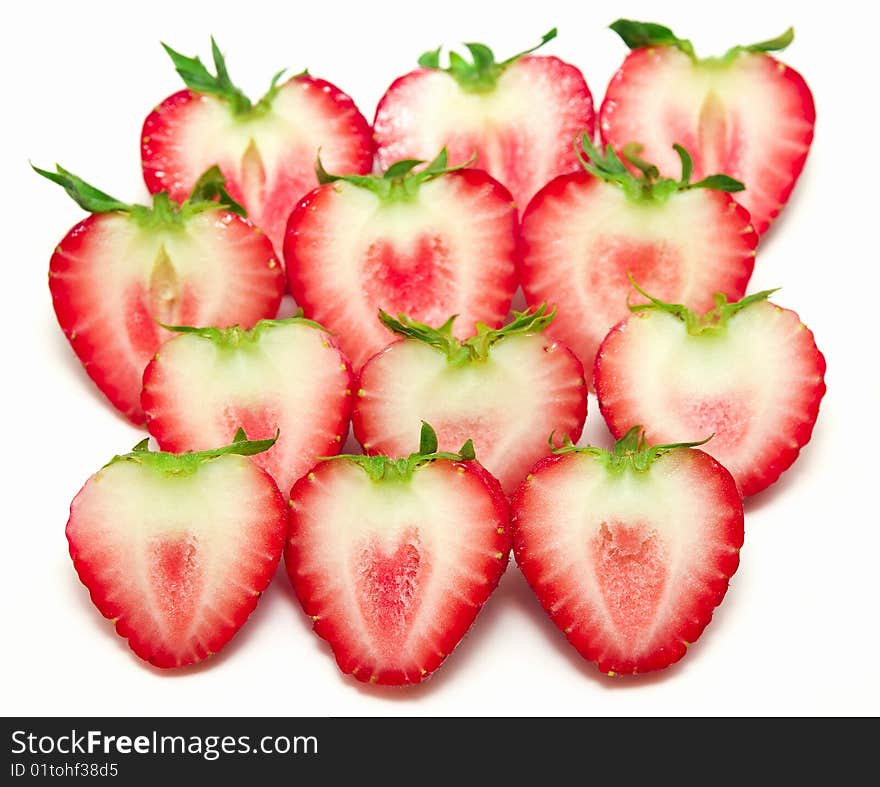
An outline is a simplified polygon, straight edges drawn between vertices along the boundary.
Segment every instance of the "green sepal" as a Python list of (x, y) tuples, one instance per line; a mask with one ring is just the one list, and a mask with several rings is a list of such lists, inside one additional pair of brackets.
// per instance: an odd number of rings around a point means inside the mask
[(380, 308), (379, 319), (393, 333), (431, 345), (445, 354), (450, 364), (454, 366), (461, 366), (471, 362), (485, 361), (489, 356), (491, 347), (499, 341), (509, 336), (539, 333), (551, 323), (555, 316), (555, 308), (548, 313), (545, 303), (534, 310), (528, 309), (523, 312), (513, 312), (514, 318), (510, 323), (496, 330), (482, 323), (477, 323), (475, 335), (463, 340), (456, 339), (452, 331), (457, 314), (452, 316), (437, 329), (413, 319), (404, 314), (399, 314), (396, 319)]
[[(698, 62), (691, 40), (678, 38), (671, 29), (659, 24), (625, 19), (619, 19), (608, 26), (617, 33), (631, 50), (647, 47), (660, 46), (670, 46), (675, 47), (695, 61)], [(794, 29), (790, 26), (784, 33), (775, 38), (749, 45), (740, 45), (732, 47), (720, 58), (705, 58), (703, 62), (724, 62), (732, 60), (736, 55), (742, 52), (762, 53), (780, 51), (788, 47), (794, 39)]]
[(552, 449), (552, 453), (559, 455), (574, 453), (591, 455), (601, 460), (609, 470), (618, 471), (631, 468), (637, 472), (647, 472), (651, 466), (659, 457), (672, 450), (696, 448), (707, 443), (714, 435), (697, 441), (652, 445), (647, 444), (642, 426), (638, 425), (629, 429), (625, 435), (618, 440), (610, 451), (606, 449), (594, 446), (579, 447), (574, 445), (568, 436), (564, 438), (562, 446)]
[(34, 171), (53, 182), (61, 185), (80, 207), (92, 214), (99, 214), (115, 212), (128, 214), (142, 225), (150, 227), (178, 224), (190, 217), (207, 210), (220, 209), (246, 217), (246, 210), (229, 195), (225, 188), (225, 178), (216, 165), (209, 168), (197, 181), (189, 197), (180, 205), (173, 202), (165, 191), (154, 194), (152, 206), (124, 203), (98, 189), (56, 163), (56, 173), (41, 169), (31, 164)]
[(415, 469), (430, 462), (440, 459), (458, 462), (473, 461), (475, 457), (473, 442), (469, 438), (457, 453), (437, 451), (438, 442), (435, 431), (427, 422), (422, 421), (420, 436), (420, 449), (407, 457), (395, 459), (382, 455), (341, 454), (327, 457), (319, 457), (319, 461), (345, 460), (358, 465), (368, 474), (373, 481), (404, 481), (410, 479)]
[(222, 348), (236, 348), (245, 345), (258, 343), (263, 333), (274, 328), (295, 324), (306, 325), (328, 334), (331, 332), (319, 323), (304, 317), (301, 307), (293, 316), (282, 319), (260, 319), (251, 329), (245, 329), (237, 325), (222, 328), (210, 326), (203, 327), (172, 325), (158, 323), (163, 329), (177, 333), (195, 335), (211, 341)]
[(193, 474), (200, 465), (226, 455), (234, 454), (244, 456), (252, 456), (270, 449), (276, 442), (280, 434), (279, 429), (273, 438), (258, 440), (249, 440), (243, 429), (239, 428), (230, 444), (214, 449), (196, 452), (175, 453), (149, 450), (148, 437), (136, 444), (130, 453), (115, 456), (103, 467), (105, 468), (120, 462), (131, 462), (144, 465), (171, 476), (188, 476)]
[(717, 335), (724, 332), (731, 317), (751, 305), (768, 299), (778, 288), (761, 291), (744, 297), (736, 302), (728, 302), (726, 295), (720, 292), (714, 294), (715, 307), (702, 315), (698, 315), (683, 304), (673, 304), (662, 301), (649, 294), (636, 283), (631, 274), (628, 274), (631, 283), (638, 292), (650, 301), (649, 303), (635, 304), (627, 304), (632, 313), (647, 311), (661, 311), (678, 318), (685, 324), (688, 334), (695, 336), (702, 335)]
[(642, 146), (636, 143), (627, 143), (621, 150), (622, 157), (641, 174), (635, 176), (610, 144), (606, 145), (604, 152), (597, 148), (587, 134), (582, 133), (579, 147), (575, 140), (575, 152), (583, 168), (592, 175), (619, 186), (630, 199), (637, 201), (654, 201), (661, 204), (676, 192), (699, 188), (703, 188), (728, 192), (742, 191), (745, 187), (742, 183), (724, 174), (710, 175), (694, 183), (689, 182), (693, 172), (692, 158), (686, 149), (677, 143), (672, 146), (681, 160), (681, 176), (679, 180), (672, 178), (661, 178), (658, 167), (640, 157)]
[(674, 46), (692, 58), (696, 57), (692, 43), (688, 40), (677, 37), (671, 29), (659, 24), (625, 19), (621, 18), (612, 23), (609, 27), (620, 36), (623, 41), (631, 50), (653, 46)]
[[(432, 162), (415, 159), (404, 159), (391, 164), (383, 174), (354, 175), (340, 175), (328, 173), (321, 162), (319, 151), (315, 167), (317, 179), (322, 184), (344, 181), (358, 187), (373, 191), (380, 199), (390, 201), (411, 199), (416, 195), (421, 185), (440, 176), (466, 168), (472, 165), (476, 159), (475, 152), (467, 161), (449, 167), (447, 150), (444, 146)], [(426, 166), (416, 170), (422, 163)]]
[(201, 61), (198, 56), (190, 57), (183, 55), (164, 43), (161, 44), (170, 57), (177, 72), (189, 88), (195, 92), (217, 96), (228, 103), (234, 115), (241, 116), (260, 113), (268, 110), (279, 89), (278, 84), (286, 69), (279, 70), (271, 80), (269, 89), (258, 102), (254, 103), (231, 81), (224, 57), (212, 35), (211, 40), (212, 57), (216, 74), (212, 74)]
[(522, 57), (536, 51), (557, 36), (557, 29), (553, 28), (543, 35), (539, 43), (500, 62), (496, 62), (494, 54), (487, 45), (479, 43), (464, 43), (471, 57), (470, 62), (457, 52), (451, 51), (449, 55), (450, 67), (443, 69), (440, 65), (440, 55), (442, 47), (424, 53), (417, 59), (420, 67), (444, 71), (452, 76), (464, 91), (478, 93), (488, 92), (494, 89), (500, 76), (507, 67)]

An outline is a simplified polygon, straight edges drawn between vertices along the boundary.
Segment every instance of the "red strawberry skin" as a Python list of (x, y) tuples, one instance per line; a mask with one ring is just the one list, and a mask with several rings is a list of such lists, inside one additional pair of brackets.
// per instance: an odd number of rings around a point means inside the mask
[(542, 185), (556, 175), (577, 169), (579, 165), (572, 148), (572, 140), (584, 130), (592, 135), (595, 124), (592, 97), (581, 72), (572, 65), (552, 56), (526, 56), (511, 64), (501, 76), (495, 89), (486, 97), (464, 93), (449, 74), (438, 70), (421, 68), (400, 77), (390, 86), (377, 107), (374, 123), (378, 162), (383, 169), (397, 160), (407, 158), (431, 159), (442, 146), (447, 146), (452, 161), (466, 161), (473, 153), (477, 154), (476, 166), (486, 170), (510, 190), (518, 207), (523, 208)]
[[(286, 536), (286, 505), (273, 479), (244, 456), (225, 456), (199, 469), (195, 475), (172, 478), (131, 462), (113, 463), (91, 477), (73, 500), (66, 531), (74, 567), (100, 613), (111, 620), (137, 656), (162, 669), (193, 665), (220, 651), (245, 622), (274, 575)], [(200, 515), (191, 515), (195, 506), (201, 505)]]
[(222, 210), (210, 210), (188, 218), (183, 226), (165, 230), (141, 227), (135, 219), (121, 214), (94, 214), (76, 225), (56, 247), (49, 266), (49, 285), (58, 322), (86, 371), (115, 407), (137, 425), (145, 423), (139, 395), (144, 367), (170, 334), (157, 324), (223, 325), (240, 324), (248, 328), (260, 319), (276, 315), (284, 285), (282, 269), (267, 238), (245, 219)]
[(742, 496), (747, 497), (764, 490), (795, 462), (802, 448), (810, 441), (826, 388), (824, 381), (826, 364), (813, 335), (796, 313), (765, 301), (752, 304), (731, 318), (724, 337), (710, 338), (714, 363), (704, 366), (708, 356), (701, 350), (705, 337), (689, 337), (683, 324), (670, 315), (649, 313), (633, 314), (610, 331), (597, 354), (594, 377), (600, 409), (611, 432), (619, 437), (634, 423), (642, 423), (651, 442), (666, 442), (673, 432), (695, 440), (714, 435), (703, 448), (732, 472)]
[(151, 193), (166, 191), (179, 203), (187, 197), (195, 181), (207, 166), (218, 164), (226, 178), (228, 192), (247, 209), (249, 218), (267, 234), (280, 255), (286, 221), (297, 200), (317, 185), (314, 166), (318, 148), (325, 165), (335, 172), (368, 173), (372, 169), (373, 143), (369, 125), (350, 98), (330, 82), (306, 74), (293, 77), (281, 86), (270, 111), (272, 126), (262, 117), (249, 121), (233, 117), (222, 100), (186, 89), (169, 96), (148, 115), (143, 125), (141, 146), (144, 180)]
[(545, 303), (557, 309), (557, 316), (547, 332), (572, 348), (591, 375), (596, 352), (607, 332), (629, 313), (627, 303), (646, 302), (632, 287), (629, 275), (644, 289), (669, 302), (684, 303), (700, 313), (714, 307), (713, 292), (723, 292), (733, 301), (743, 296), (754, 268), (757, 239), (748, 214), (728, 193), (705, 188), (672, 194), (663, 205), (634, 204), (618, 188), (584, 171), (558, 176), (537, 193), (522, 217), (519, 277), (528, 305)]
[[(362, 469), (342, 459), (320, 463), (293, 486), (285, 561), (288, 575), (306, 614), (312, 618), (316, 634), (329, 642), (340, 670), (363, 682), (391, 685), (415, 684), (430, 676), (458, 644), (493, 591), (507, 565), (510, 546), (507, 501), (497, 481), (475, 461), (436, 460), (413, 471), (413, 498), (379, 487)], [(462, 520), (431, 524), (437, 511), (463, 513)], [(429, 503), (420, 517), (414, 515), (419, 501)], [(384, 499), (372, 501), (377, 489)]]
[(462, 169), (421, 184), (416, 203), (385, 205), (366, 190), (344, 183), (326, 184), (307, 194), (290, 216), (284, 248), (289, 289), (307, 316), (334, 332), (355, 370), (389, 343), (391, 335), (376, 318), (379, 307), (391, 314), (405, 313), (420, 321), (439, 325), (451, 314), (458, 314), (454, 333), (462, 338), (474, 334), (477, 321), (499, 328), (508, 312), (516, 286), (517, 218), (509, 191), (482, 170)]
[(804, 166), (812, 141), (816, 114), (812, 93), (800, 73), (766, 53), (740, 52), (727, 65), (696, 62), (673, 46), (639, 48), (631, 52), (610, 82), (600, 112), (599, 126), (602, 139), (619, 150), (629, 141), (643, 144), (642, 156), (658, 165), (662, 173), (675, 173), (680, 163), (672, 149), (673, 142), (684, 146), (693, 155), (695, 180), (716, 172), (723, 172), (746, 184), (746, 191), (736, 197), (750, 213), (758, 235), (763, 234), (785, 205)]
[[(652, 487), (652, 481), (637, 483), (621, 494), (608, 479), (608, 471), (593, 457), (576, 454), (556, 455), (543, 458), (518, 490), (511, 503), (514, 554), (520, 568), (548, 615), (582, 656), (610, 676), (660, 670), (681, 659), (703, 631), (727, 592), (729, 579), (737, 569), (744, 536), (742, 505), (732, 476), (710, 456), (698, 450), (681, 449), (658, 458), (648, 473), (662, 473), (664, 484)], [(656, 519), (672, 505), (687, 534), (683, 546), (658, 526)], [(662, 488), (667, 493), (656, 500), (652, 495)]]

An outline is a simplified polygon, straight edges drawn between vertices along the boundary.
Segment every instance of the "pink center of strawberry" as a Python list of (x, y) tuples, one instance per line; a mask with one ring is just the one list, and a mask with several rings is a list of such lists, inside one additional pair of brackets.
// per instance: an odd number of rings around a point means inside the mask
[(370, 537), (355, 554), (355, 573), (361, 614), (377, 644), (390, 653), (399, 649), (420, 603), (420, 589), (423, 585), (427, 568), (422, 558), (419, 534), (417, 527), (410, 527), (403, 532), (396, 546), (390, 549), (375, 536)]
[(713, 435), (710, 447), (733, 446), (741, 441), (748, 431), (751, 414), (745, 403), (752, 400), (749, 394), (732, 391), (723, 395), (707, 397), (682, 396), (673, 406), (682, 414), (689, 428), (695, 434), (706, 436)]
[[(586, 267), (586, 290), (604, 299), (605, 303), (614, 304), (614, 311), (626, 316), (626, 302), (621, 297), (622, 288), (629, 289), (628, 274), (645, 289), (653, 294), (664, 293), (658, 297), (673, 296), (681, 290), (681, 279), (682, 263), (679, 249), (668, 242), (639, 242), (620, 236), (604, 236), (597, 239), (589, 249), (590, 259), (602, 259), (602, 266), (590, 265)], [(633, 303), (647, 302), (640, 296), (633, 294), (631, 299)]]
[[(243, 429), (249, 439), (254, 440), (272, 439), (280, 427), (280, 420), (277, 408), (268, 404), (264, 404), (245, 407), (233, 403), (226, 407), (224, 413), (224, 421), (228, 435), (234, 435), (239, 428)], [(266, 451), (255, 455), (251, 458), (256, 464), (274, 476), (278, 476), (282, 469), (279, 465), (281, 457), (276, 445)], [(282, 490), (285, 494), (290, 490)]]
[(154, 595), (154, 601), (165, 624), (165, 634), (170, 638), (184, 637), (190, 628), (203, 585), (203, 578), (195, 536), (188, 534), (158, 537), (149, 545), (149, 579)]
[(456, 288), (453, 267), (449, 258), (449, 250), (443, 238), (439, 236), (422, 235), (407, 248), (395, 245), (386, 240), (377, 240), (369, 246), (363, 269), (363, 286), (370, 302), (394, 314), (403, 312), (415, 319), (429, 322), (445, 320), (454, 308), (452, 301)]
[(668, 556), (666, 546), (658, 534), (645, 523), (630, 525), (613, 521), (603, 523), (592, 543), (593, 565), (608, 616), (623, 639), (632, 645), (641, 638), (654, 618), (666, 584), (668, 575)]

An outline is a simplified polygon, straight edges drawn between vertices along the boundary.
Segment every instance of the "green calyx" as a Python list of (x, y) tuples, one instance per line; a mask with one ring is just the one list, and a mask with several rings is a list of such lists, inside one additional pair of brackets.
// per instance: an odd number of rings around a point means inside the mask
[(250, 329), (245, 329), (235, 325), (223, 328), (211, 327), (176, 326), (159, 323), (166, 330), (178, 333), (195, 335), (211, 341), (222, 349), (237, 349), (258, 344), (262, 334), (269, 330), (288, 325), (300, 324), (309, 326), (329, 334), (329, 331), (317, 322), (303, 317), (303, 310), (299, 309), (296, 314), (288, 318), (275, 320), (271, 319), (263, 319), (259, 321)]
[(131, 462), (145, 466), (172, 477), (184, 477), (193, 475), (203, 463), (211, 461), (225, 455), (231, 454), (250, 456), (264, 452), (273, 446), (281, 433), (277, 431), (275, 437), (262, 440), (249, 440), (243, 429), (239, 428), (231, 444), (218, 448), (198, 452), (174, 453), (159, 451), (151, 451), (148, 446), (149, 437), (136, 444), (130, 453), (113, 457), (104, 467), (123, 462)]
[(783, 50), (791, 44), (794, 38), (794, 30), (791, 26), (782, 34), (776, 38), (749, 45), (732, 46), (722, 57), (697, 59), (691, 40), (678, 38), (672, 30), (659, 24), (625, 19), (619, 19), (608, 27), (616, 32), (630, 49), (661, 46), (673, 46), (698, 63), (709, 64), (717, 63), (724, 64), (729, 63), (739, 54), (744, 52), (763, 53)]
[(405, 481), (410, 479), (415, 469), (423, 465), (438, 459), (460, 462), (475, 460), (475, 454), (472, 440), (468, 439), (457, 453), (443, 452), (438, 451), (438, 443), (435, 431), (428, 423), (423, 421), (420, 434), (420, 446), (418, 451), (407, 457), (395, 459), (382, 455), (366, 455), (344, 454), (328, 457), (320, 457), (321, 461), (345, 460), (359, 465), (370, 477), (373, 481)]
[(216, 165), (206, 170), (196, 183), (189, 197), (180, 205), (175, 204), (164, 191), (153, 195), (152, 207), (124, 203), (89, 184), (77, 176), (56, 164), (56, 171), (52, 172), (30, 165), (38, 174), (62, 186), (77, 204), (88, 212), (96, 214), (117, 212), (127, 214), (143, 226), (152, 227), (180, 225), (192, 216), (207, 210), (221, 209), (245, 217), (246, 210), (229, 195), (225, 188), (225, 178)]
[(240, 117), (251, 117), (262, 114), (268, 111), (279, 89), (278, 82), (285, 73), (286, 69), (279, 70), (273, 77), (268, 92), (255, 104), (237, 87), (232, 83), (222, 54), (213, 37), (211, 37), (212, 55), (216, 74), (211, 74), (198, 57), (186, 57), (162, 42), (163, 47), (170, 57), (177, 72), (189, 88), (195, 92), (217, 96), (228, 103), (234, 115)]
[(399, 335), (429, 344), (445, 354), (450, 364), (454, 366), (463, 366), (470, 363), (488, 360), (491, 347), (508, 336), (539, 333), (551, 323), (555, 316), (555, 309), (549, 312), (545, 304), (534, 310), (529, 309), (523, 312), (514, 312), (514, 320), (499, 329), (493, 329), (482, 323), (477, 323), (477, 334), (464, 340), (457, 339), (452, 332), (455, 314), (437, 329), (400, 314), (396, 319), (380, 309), (379, 318), (386, 328)]
[(604, 153), (593, 144), (585, 132), (581, 138), (580, 148), (575, 141), (575, 153), (584, 169), (593, 175), (621, 187), (629, 198), (635, 201), (663, 203), (674, 193), (699, 188), (735, 193), (745, 189), (744, 184), (725, 174), (713, 174), (695, 182), (690, 181), (693, 170), (693, 161), (687, 150), (679, 144), (672, 145), (681, 160), (681, 179), (661, 178), (659, 169), (639, 156), (643, 146), (636, 143), (627, 143), (622, 149), (621, 153), (624, 159), (641, 174), (634, 175), (610, 144), (606, 146)]
[(631, 427), (624, 436), (618, 440), (610, 451), (596, 446), (577, 447), (566, 434), (562, 447), (552, 448), (553, 453), (559, 455), (574, 453), (588, 454), (597, 458), (612, 472), (621, 472), (628, 469), (641, 473), (647, 472), (655, 461), (664, 454), (677, 449), (687, 449), (701, 446), (710, 440), (712, 435), (700, 441), (653, 445), (648, 445), (641, 425)]
[(780, 288), (761, 291), (745, 297), (731, 304), (724, 293), (719, 292), (714, 295), (716, 306), (700, 316), (682, 304), (670, 304), (653, 297), (642, 289), (630, 275), (630, 281), (635, 289), (649, 301), (649, 303), (637, 304), (627, 304), (631, 312), (658, 311), (667, 313), (679, 319), (685, 324), (688, 334), (695, 336), (704, 335), (719, 335), (724, 333), (731, 317), (754, 303), (766, 300)]
[[(382, 175), (337, 175), (328, 173), (324, 168), (320, 159), (320, 152), (317, 159), (315, 169), (319, 183), (324, 184), (342, 181), (371, 191), (384, 201), (404, 201), (414, 198), (422, 184), (445, 174), (466, 168), (476, 161), (476, 154), (461, 164), (449, 166), (447, 150), (444, 146), (433, 161), (427, 163), (423, 160), (407, 159), (395, 162)], [(423, 164), (427, 166), (415, 169)]]
[(557, 30), (554, 28), (542, 36), (540, 43), (501, 62), (496, 62), (494, 54), (488, 46), (478, 43), (464, 43), (471, 56), (472, 63), (454, 51), (449, 52), (449, 68), (440, 68), (440, 55), (442, 47), (423, 53), (417, 61), (420, 67), (444, 71), (452, 76), (463, 91), (475, 93), (489, 92), (495, 88), (498, 79), (506, 68), (520, 58), (537, 50), (557, 36)]

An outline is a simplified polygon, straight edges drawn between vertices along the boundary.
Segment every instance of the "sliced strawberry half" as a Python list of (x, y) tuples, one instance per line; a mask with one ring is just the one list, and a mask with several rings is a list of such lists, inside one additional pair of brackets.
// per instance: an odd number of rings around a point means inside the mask
[(164, 191), (154, 196), (152, 208), (121, 203), (58, 166), (57, 173), (36, 171), (62, 186), (91, 216), (76, 225), (58, 245), (50, 261), (49, 284), (58, 321), (85, 369), (112, 404), (137, 425), (145, 422), (140, 397), (143, 368), (170, 334), (160, 324), (220, 325), (239, 324), (249, 328), (261, 318), (276, 316), (284, 286), (282, 269), (267, 238), (240, 214), (243, 209), (223, 190), (223, 178), (215, 167), (205, 173), (181, 207), (171, 202)]
[(677, 162), (672, 152), (673, 142), (684, 146), (693, 154), (695, 176), (699, 178), (713, 172), (724, 172), (745, 183), (746, 191), (738, 198), (751, 214), (757, 233), (764, 233), (785, 204), (805, 164), (813, 137), (815, 109), (811, 92), (800, 74), (767, 53), (784, 49), (794, 40), (792, 28), (778, 38), (748, 46), (736, 46), (720, 57), (697, 59), (690, 41), (680, 39), (664, 26), (621, 19), (611, 26), (632, 50), (609, 84), (600, 112), (600, 129), (603, 140), (619, 148), (633, 140), (643, 145), (646, 157), (655, 162), (663, 173), (674, 172)]
[(229, 441), (240, 426), (255, 440), (271, 437), (281, 430), (272, 448), (253, 457), (253, 461), (272, 475), (280, 489), (287, 491), (320, 457), (338, 453), (348, 429), (352, 387), (350, 365), (329, 335), (319, 325), (298, 317), (278, 321), (262, 320), (253, 329), (175, 328), (181, 334), (165, 343), (145, 370), (141, 400), (149, 429), (162, 449), (170, 451), (199, 450)]
[(578, 448), (569, 444), (539, 462), (515, 494), (511, 505), (515, 559), (543, 607), (581, 655), (609, 675), (642, 673), (663, 668), (682, 658), (710, 621), (737, 567), (744, 534), (742, 505), (732, 476), (716, 460), (690, 443), (648, 446), (639, 426), (630, 429), (611, 451), (592, 447)]
[(450, 53), (450, 68), (440, 68), (440, 49), (423, 54), (419, 59), (420, 68), (395, 80), (378, 104), (374, 124), (378, 161), (383, 167), (403, 158), (426, 158), (445, 145), (454, 161), (477, 154), (477, 165), (491, 173), (511, 191), (518, 207), (523, 208), (539, 188), (556, 175), (578, 168), (570, 143), (581, 131), (594, 132), (593, 99), (581, 72), (574, 66), (555, 57), (526, 56), (556, 36), (555, 28), (544, 36), (538, 46), (497, 64), (492, 50), (482, 44), (466, 44), (473, 62), (468, 62), (456, 53)]
[(341, 347), (356, 368), (389, 343), (392, 335), (374, 318), (379, 307), (390, 313), (405, 313), (422, 322), (440, 324), (452, 313), (459, 315), (455, 333), (463, 338), (474, 333), (477, 321), (499, 328), (508, 312), (516, 284), (517, 218), (509, 192), (484, 171), (448, 166), (445, 149), (428, 166), (415, 170), (421, 162), (409, 159), (393, 165), (381, 176), (334, 176), (319, 168), (324, 184), (302, 200), (290, 217), (284, 249), (290, 290), (307, 315), (337, 334)]
[(452, 335), (453, 317), (436, 329), (402, 316), (397, 320), (381, 312), (382, 322), (393, 332), (404, 337), (370, 359), (360, 372), (353, 414), (354, 434), (367, 452), (400, 457), (414, 449), (415, 430), (422, 420), (435, 426), (441, 450), (452, 450), (470, 437), (484, 467), (498, 479), (507, 495), (511, 493), (538, 459), (549, 452), (551, 434), (558, 446), (566, 436), (575, 442), (580, 437), (587, 411), (586, 388), (582, 365), (566, 346), (541, 335), (554, 316), (542, 307), (533, 312), (515, 313), (513, 322), (495, 331), (482, 326), (478, 334), (460, 342)]
[(273, 441), (248, 441), (241, 431), (233, 444), (215, 450), (180, 455), (148, 451), (146, 439), (128, 454), (116, 457), (87, 481), (72, 503), (66, 531), (75, 568), (101, 615), (113, 621), (118, 634), (127, 639), (133, 652), (158, 667), (179, 667), (197, 663), (218, 652), (245, 622), (275, 573), (286, 535), (285, 501), (271, 477), (245, 457), (269, 448)]
[(601, 411), (613, 434), (620, 437), (632, 423), (642, 423), (650, 440), (667, 441), (671, 434), (713, 435), (704, 448), (731, 472), (743, 496), (753, 495), (773, 483), (795, 461), (801, 449), (810, 439), (825, 389), (825, 361), (811, 333), (795, 313), (766, 301), (773, 290), (760, 292), (731, 304), (720, 294), (715, 309), (699, 317), (683, 306), (651, 298), (649, 303), (632, 307), (635, 313), (613, 329), (602, 344), (595, 364), (595, 384)]
[(523, 215), (520, 279), (528, 305), (546, 303), (556, 308), (558, 315), (548, 332), (575, 350), (590, 375), (596, 350), (609, 329), (628, 314), (627, 300), (642, 300), (629, 281), (630, 275), (665, 297), (705, 311), (713, 306), (711, 292), (722, 291), (734, 299), (743, 296), (753, 269), (757, 238), (747, 213), (729, 194), (742, 189), (742, 185), (728, 176), (717, 174), (693, 181), (691, 158), (679, 145), (681, 179), (660, 178), (657, 168), (642, 159), (637, 146), (624, 146), (624, 160), (640, 174), (635, 177), (610, 146), (602, 154), (583, 136), (583, 170), (554, 179), (536, 195)]
[(417, 683), (431, 674), (457, 645), (496, 586), (508, 562), (509, 543), (507, 502), (497, 481), (474, 460), (473, 445), (468, 442), (457, 454), (438, 452), (434, 431), (425, 425), (419, 451), (406, 458), (344, 455), (320, 463), (295, 484), (291, 494), (289, 536), (285, 554), (286, 570), (305, 611), (313, 619), (315, 632), (330, 643), (340, 669), (361, 681), (395, 685)]
[(165, 46), (179, 74), (189, 88), (169, 96), (148, 115), (143, 126), (141, 145), (144, 178), (150, 192), (167, 191), (174, 200), (183, 201), (198, 176), (210, 165), (218, 164), (227, 180), (230, 193), (245, 206), (252, 221), (266, 232), (280, 255), (287, 217), (299, 199), (317, 185), (313, 164), (319, 148), (325, 163), (335, 171), (365, 173), (372, 169), (373, 145), (370, 128), (352, 100), (335, 86), (304, 72), (279, 84), (283, 71), (274, 76), (268, 93), (254, 104), (231, 81), (222, 55), (212, 38), (212, 52), (217, 75), (211, 74), (197, 58), (186, 57)]

